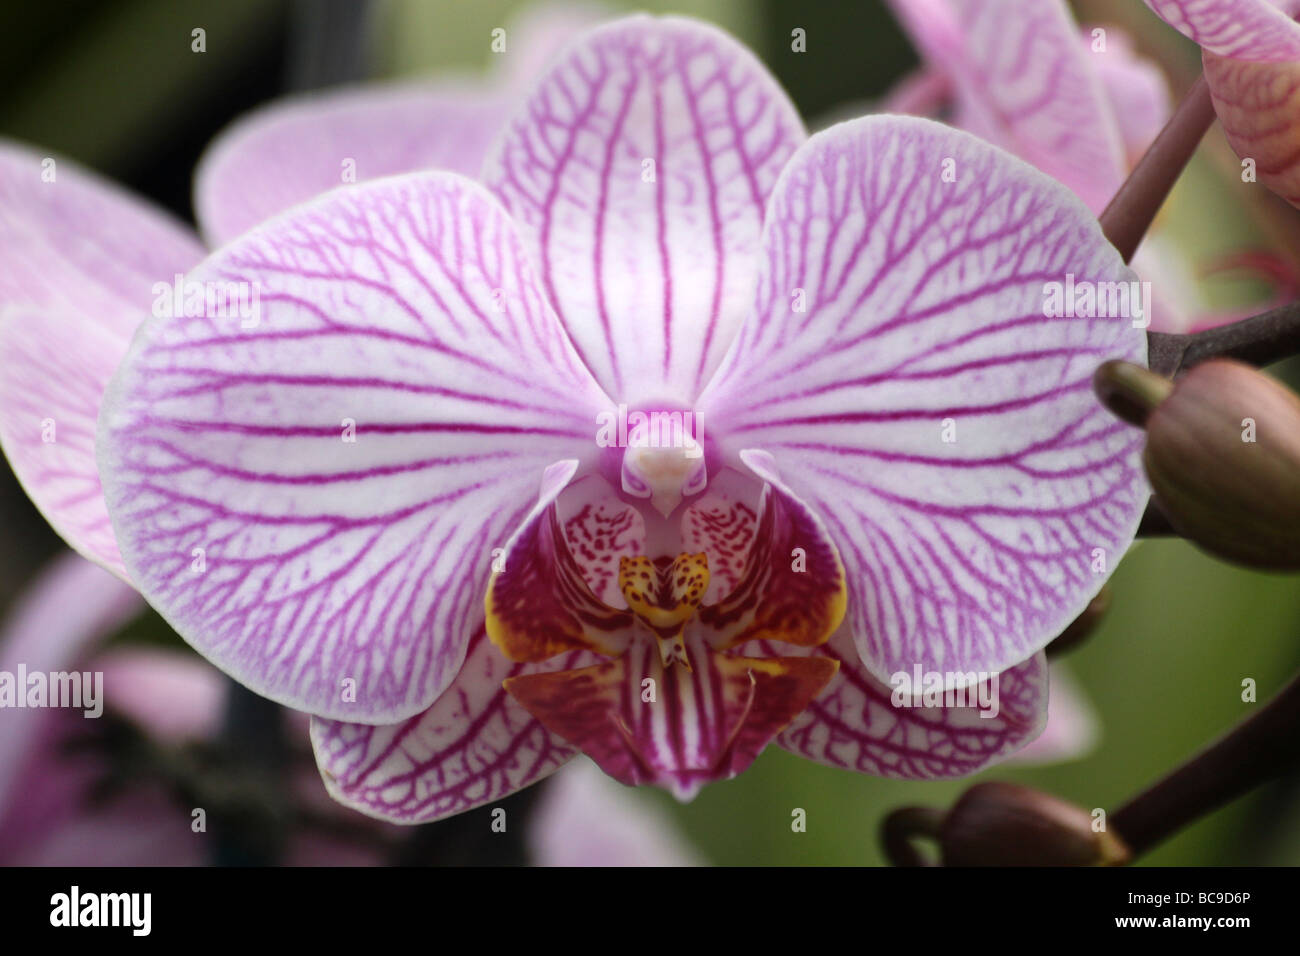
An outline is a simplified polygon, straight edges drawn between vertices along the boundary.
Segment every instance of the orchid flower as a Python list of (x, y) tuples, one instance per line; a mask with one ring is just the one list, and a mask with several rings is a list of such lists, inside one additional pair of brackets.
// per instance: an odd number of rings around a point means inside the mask
[[(179, 805), (162, 781), (136, 775), (97, 795), (99, 783), (112, 772), (110, 755), (90, 747), (100, 723), (77, 710), (6, 708), (0, 714), (0, 862), (10, 865), (200, 865), (213, 851), (204, 830), (195, 831), (190, 810)], [(194, 657), (142, 646), (95, 650), (100, 640), (132, 619), (142, 607), (138, 593), (96, 565), (69, 554), (38, 576), (0, 632), (0, 670), (6, 674), (84, 671), (102, 675), (103, 717), (130, 724), (153, 745), (182, 747), (216, 740), (225, 686), (218, 673)], [(624, 799), (618, 786), (598, 772), (577, 765), (549, 786), (528, 824), (531, 860), (541, 866), (668, 866), (696, 864), (698, 858), (669, 821), (649, 805)], [(379, 839), (371, 846), (342, 840), (324, 831), (299, 831), (290, 842), (286, 863), (293, 865), (375, 865), (384, 861)], [(294, 786), (296, 800), (304, 807), (315, 805), (312, 787)], [(327, 819), (338, 805), (327, 801), (316, 811)]]
[(1265, 185), (1292, 204), (1300, 207), (1300, 141), (1297, 137), (1297, 87), (1300, 83), (1300, 24), (1294, 19), (1300, 12), (1299, 0), (1146, 0), (1153, 12), (1201, 46), (1204, 72), (1221, 125), (1231, 146)]
[[(1069, 186), (1099, 214), (1170, 116), (1170, 95), (1159, 68), (1137, 55), (1130, 40), (1119, 28), (1079, 29), (1065, 0), (888, 0), (925, 61), (922, 76), (939, 79), (953, 100), (953, 123), (999, 145)], [(1132, 260), (1135, 270), (1156, 289), (1150, 320), (1153, 331), (1180, 332), (1221, 324), (1242, 316), (1211, 313), (1197, 295), (1191, 271), (1157, 228), (1150, 233)], [(918, 105), (913, 92), (920, 82), (912, 78), (901, 93), (900, 107)], [(933, 90), (937, 85), (933, 79), (921, 85)]]
[[(785, 94), (752, 54), (718, 30), (690, 20), (633, 17), (582, 34), (551, 67), (494, 142), (478, 183), (452, 172), (424, 172), (347, 185), (244, 232), (184, 274), (200, 305), (145, 319), (98, 406), (97, 382), (123, 351), (105, 341), (101, 314), (30, 298), (97, 287), (108, 270), (117, 288), (148, 289), (193, 247), (131, 202), (61, 168), (57, 190), (39, 181), (35, 157), (0, 179), (28, 249), (40, 244), (46, 281), (0, 329), (7, 369), (83, 368), (78, 389), (53, 392), (50, 376), (24, 372), (23, 390), (0, 381), (0, 438), (30, 493), (65, 537), (131, 581), (192, 646), (252, 690), (313, 715), (311, 736), (328, 790), (342, 802), (389, 821), (424, 822), (487, 803), (546, 776), (580, 750), (621, 783), (662, 785), (682, 797), (743, 770), (770, 741), (823, 763), (868, 773), (920, 779), (970, 774), (1037, 736), (1047, 703), (1042, 647), (1087, 605), (1132, 540), (1147, 494), (1133, 435), (1095, 403), (1089, 377), (1103, 359), (1145, 360), (1145, 335), (1126, 318), (1045, 317), (1044, 290), (1053, 283), (1134, 281), (1085, 205), (1059, 183), (971, 135), (914, 117), (864, 117), (807, 138)], [(894, 707), (890, 678), (913, 671), (940, 677), (941, 689), (999, 688), (996, 717), (974, 705)], [(40, 420), (92, 421), (99, 414), (95, 449), (38, 447)], [(260, 308), (252, 318), (206, 308), (208, 290), (256, 289)], [(647, 441), (646, 422), (690, 422), (674, 441)]]

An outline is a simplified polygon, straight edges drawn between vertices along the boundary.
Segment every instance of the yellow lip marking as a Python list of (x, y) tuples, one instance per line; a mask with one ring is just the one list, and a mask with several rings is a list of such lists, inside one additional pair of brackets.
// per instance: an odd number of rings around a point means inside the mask
[(702, 601), (710, 580), (707, 557), (704, 552), (680, 554), (670, 561), (662, 558), (657, 562), (643, 556), (620, 558), (619, 586), (630, 609), (656, 636), (665, 667), (677, 662), (690, 668), (683, 637), (685, 626), (696, 613)]

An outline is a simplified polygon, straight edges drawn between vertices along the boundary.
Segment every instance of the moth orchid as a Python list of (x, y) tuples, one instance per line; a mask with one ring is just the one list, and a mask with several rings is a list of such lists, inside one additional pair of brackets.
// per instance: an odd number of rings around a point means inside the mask
[[(1064, 0), (890, 0), (890, 5), (922, 56), (924, 83), (910, 79), (896, 99), (898, 108), (927, 110), (947, 100), (953, 123), (1021, 157), (1071, 188), (1099, 215), (1172, 112), (1168, 87), (1158, 67), (1138, 56), (1130, 39), (1117, 27), (1079, 28)], [(1210, 316), (1194, 294), (1195, 280), (1181, 257), (1157, 228), (1148, 236), (1133, 259), (1134, 268), (1153, 288), (1150, 326), (1157, 331), (1178, 332), (1222, 323), (1238, 316)], [(913, 92), (919, 86), (933, 91), (921, 101)]]
[(1294, 19), (1300, 12), (1299, 0), (1146, 0), (1153, 11), (1201, 47), (1204, 72), (1223, 131), (1237, 154), (1252, 165), (1259, 181), (1294, 205), (1300, 205), (1300, 125), (1296, 121), (1300, 92), (1300, 25)]
[[(688, 19), (629, 17), (582, 34), (550, 67), (494, 143), (477, 182), (451, 172), (421, 172), (341, 187), (241, 234), (184, 275), (186, 289), (257, 289), (256, 320), (203, 308), (145, 319), (102, 399), (94, 471), (76, 471), (84, 488), (101, 481), (114, 534), (80, 545), (128, 577), (189, 643), (252, 690), (313, 715), (312, 738), (326, 785), (338, 800), (382, 818), (417, 823), (469, 809), (536, 781), (582, 750), (618, 781), (662, 785), (682, 797), (743, 770), (770, 741), (831, 766), (912, 779), (968, 774), (1021, 747), (1041, 730), (1047, 700), (1042, 647), (1086, 606), (1133, 538), (1147, 495), (1133, 435), (1095, 403), (1089, 378), (1105, 358), (1145, 361), (1145, 336), (1127, 317), (1046, 317), (1046, 286), (1134, 281), (1087, 208), (1061, 184), (974, 136), (922, 119), (886, 116), (854, 120), (808, 138), (783, 91), (753, 56), (723, 32)], [(94, 317), (33, 308), (14, 337), (69, 360)], [(950, 706), (894, 707), (892, 675), (937, 674)], [(47, 385), (0, 432), (29, 455)], [(58, 528), (74, 533), (76, 506), (27, 483)], [(996, 715), (973, 704), (975, 684), (999, 690)]]

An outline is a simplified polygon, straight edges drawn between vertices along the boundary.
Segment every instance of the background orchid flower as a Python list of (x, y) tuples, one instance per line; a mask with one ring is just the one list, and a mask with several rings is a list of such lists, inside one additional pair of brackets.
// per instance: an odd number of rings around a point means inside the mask
[(1300, 205), (1300, 149), (1297, 90), (1300, 86), (1300, 25), (1294, 20), (1300, 9), (1298, 0), (1146, 0), (1148, 6), (1168, 23), (1201, 46), (1204, 72), (1224, 134), (1238, 155), (1252, 164), (1260, 181), (1293, 205)]
[[(926, 73), (944, 78), (950, 94), (954, 124), (1007, 149), (1069, 186), (1099, 215), (1168, 118), (1171, 110), (1168, 87), (1158, 67), (1137, 55), (1129, 38), (1119, 29), (1108, 25), (1095, 35), (1093, 29), (1076, 26), (1066, 0), (889, 0), (889, 4), (924, 59)], [(1170, 332), (1205, 326), (1207, 311), (1177, 250), (1155, 229), (1132, 258), (1135, 270), (1153, 285), (1152, 329)], [(1231, 319), (1225, 315), (1212, 318), (1215, 323)]]
[(201, 234), (213, 248), (280, 212), (342, 184), (434, 167), (476, 177), (492, 138), (499, 132), (548, 60), (575, 34), (610, 14), (598, 4), (566, 2), (537, 4), (514, 16), (504, 28), (505, 52), (492, 57), (498, 67), (485, 76), (448, 75), (396, 83), (370, 83), (339, 87), (279, 99), (245, 115), (216, 137), (205, 153), (195, 173), (194, 203)]
[[(370, 814), (413, 822), (468, 809), (540, 778), (582, 748), (616, 778), (691, 792), (703, 781), (740, 772), (773, 736), (798, 753), (849, 768), (920, 779), (971, 772), (1031, 739), (1042, 725), (1045, 672), (1037, 651), (1085, 605), (1132, 537), (1146, 495), (1130, 435), (1109, 420), (1088, 392), (1092, 368), (1106, 357), (1144, 358), (1145, 338), (1124, 319), (1045, 319), (1044, 283), (1132, 279), (1086, 209), (1065, 190), (990, 146), (925, 121), (881, 117), (843, 125), (805, 142), (792, 106), (754, 58), (719, 31), (688, 21), (633, 18), (585, 34), (540, 82), (485, 164), (484, 188), (451, 173), (428, 173), (358, 184), (292, 210), (225, 245), (185, 277), (188, 284), (243, 282), (261, 291), (258, 322), (191, 314), (148, 319), (106, 395), (97, 450), (116, 535), (132, 579), (178, 631), (207, 657), (260, 693), (316, 715), (312, 736), (330, 791)], [(949, 672), (1001, 671), (1001, 716), (987, 721), (970, 708), (899, 710), (890, 705), (889, 675), (912, 667)], [(697, 411), (708, 424), (699, 457), (679, 448), (602, 448), (594, 439), (599, 416), (622, 404), (639, 411)]]

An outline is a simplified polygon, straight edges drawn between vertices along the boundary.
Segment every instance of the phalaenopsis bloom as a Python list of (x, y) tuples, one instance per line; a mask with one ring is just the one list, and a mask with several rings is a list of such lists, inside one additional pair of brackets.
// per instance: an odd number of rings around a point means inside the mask
[[(971, 773), (1035, 738), (1047, 709), (1043, 647), (1090, 602), (1131, 541), (1147, 496), (1135, 434), (1097, 405), (1089, 379), (1104, 359), (1146, 360), (1145, 334), (1128, 315), (1045, 316), (1045, 289), (1135, 282), (1088, 209), (1068, 188), (992, 145), (929, 120), (876, 115), (807, 136), (788, 98), (756, 59), (721, 31), (690, 20), (634, 17), (583, 33), (553, 62), (490, 147), (479, 178), (431, 170), (344, 186), (273, 217), (203, 258), (124, 199), (62, 171), (57, 186), (40, 182), (35, 156), (6, 163), (6, 208), (57, 257), (59, 289), (37, 287), (4, 334), (9, 367), (76, 370), (71, 389), (36, 373), (3, 391), (3, 439), (15, 466), (56, 527), (79, 549), (120, 572), (206, 658), (257, 692), (313, 715), (312, 740), (328, 788), (341, 801), (384, 818), (420, 822), (463, 810), (535, 782), (581, 751), (622, 783), (661, 785), (682, 796), (743, 771), (770, 742), (835, 767), (925, 779)], [(167, 315), (125, 310), (111, 332), (90, 294), (127, 297), (184, 272)], [(947, 701), (896, 700), (897, 674), (936, 676)], [(44, 419), (58, 422), (59, 443), (40, 442)], [(113, 244), (63, 242), (76, 230)], [(238, 294), (257, 309), (218, 308)]]

